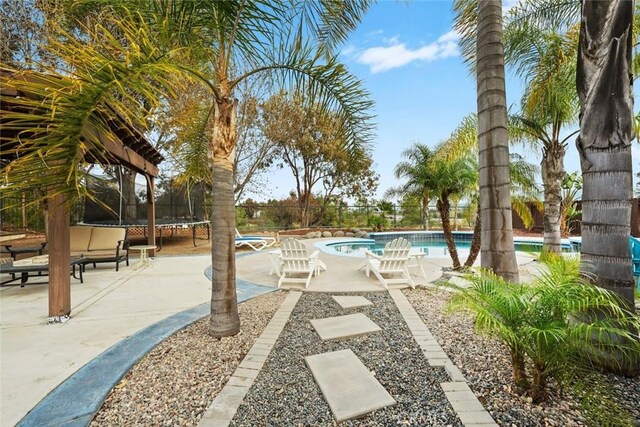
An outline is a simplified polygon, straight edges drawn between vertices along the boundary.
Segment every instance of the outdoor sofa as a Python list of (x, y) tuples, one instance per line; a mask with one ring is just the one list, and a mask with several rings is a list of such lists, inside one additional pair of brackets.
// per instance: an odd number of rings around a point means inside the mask
[(125, 261), (127, 266), (129, 265), (129, 243), (126, 239), (126, 228), (118, 227), (102, 227), (80, 226), (72, 226), (70, 229), (70, 248), (72, 257), (83, 257), (87, 259), (86, 263), (96, 265), (97, 263), (116, 262), (116, 271), (118, 271), (120, 262)]

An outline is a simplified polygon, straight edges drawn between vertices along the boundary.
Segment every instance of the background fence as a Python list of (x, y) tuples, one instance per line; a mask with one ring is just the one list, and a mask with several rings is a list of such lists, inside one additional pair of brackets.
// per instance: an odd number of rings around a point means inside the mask
[[(308, 213), (309, 227), (318, 228), (369, 228), (381, 230), (392, 228), (410, 228), (421, 229), (425, 221), (425, 217), (420, 206), (409, 206), (389, 205), (384, 212), (376, 206), (363, 205), (359, 206), (339, 205), (341, 206), (311, 206)], [(302, 228), (301, 208), (296, 204), (279, 203), (240, 205), (236, 206), (236, 222), (239, 229), (272, 231)], [(71, 223), (84, 222), (145, 222), (147, 217), (147, 203), (139, 203), (130, 205), (110, 204), (111, 212), (91, 202), (75, 204), (71, 210)], [(42, 232), (45, 227), (44, 207), (39, 205), (26, 205), (20, 200), (9, 200), (3, 198), (0, 204), (0, 228), (7, 230), (28, 230)], [(210, 219), (211, 206), (202, 204), (189, 206), (185, 203), (172, 203), (168, 204), (156, 204), (156, 219), (161, 220), (172, 220), (176, 222), (190, 222)], [(465, 213), (463, 209), (452, 211), (451, 221), (454, 228), (469, 229), (475, 218)], [(441, 228), (441, 221), (435, 209), (431, 208), (428, 220), (429, 228)]]
[[(380, 230), (401, 228), (412, 229), (421, 229), (427, 219), (429, 228), (441, 229), (441, 221), (435, 207), (430, 207), (428, 218), (426, 218), (420, 206), (385, 204), (385, 211), (381, 210), (379, 206), (367, 205), (331, 205), (327, 206), (311, 205), (308, 215), (310, 228), (368, 228)], [(253, 203), (236, 206), (236, 223), (240, 230), (273, 231), (302, 228), (300, 205), (279, 201), (263, 204)], [(102, 199), (113, 211), (109, 211), (94, 203), (78, 201), (71, 209), (71, 223), (88, 222), (147, 221), (147, 203), (121, 204), (117, 199)], [(21, 199), (9, 199), (0, 195), (0, 230), (25, 230), (41, 232), (45, 230), (44, 206), (29, 204), (26, 195)], [(172, 220), (176, 222), (190, 222), (210, 219), (211, 205), (205, 202), (203, 197), (193, 197), (190, 204), (185, 202), (183, 197), (170, 198), (168, 203), (156, 203), (156, 219), (161, 220)], [(452, 228), (462, 230), (471, 229), (475, 220), (475, 213), (463, 205), (451, 211)], [(631, 235), (640, 237), (640, 198), (632, 199)], [(541, 233), (543, 229), (542, 214), (534, 210), (534, 225), (529, 231)], [(514, 212), (513, 225), (515, 230), (526, 230), (521, 220)], [(580, 218), (577, 217), (571, 231), (576, 234), (580, 234)]]

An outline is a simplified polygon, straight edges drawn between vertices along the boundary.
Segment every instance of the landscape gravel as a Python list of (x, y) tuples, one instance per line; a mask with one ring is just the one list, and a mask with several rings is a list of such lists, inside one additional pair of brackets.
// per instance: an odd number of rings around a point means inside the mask
[(284, 299), (286, 294), (279, 291), (251, 299), (239, 305), (241, 332), (235, 336), (218, 340), (208, 334), (208, 317), (195, 323), (174, 335), (159, 345), (135, 365), (109, 395), (92, 422), (92, 426), (194, 426), (226, 383)]
[[(451, 380), (441, 367), (431, 367), (413, 338), (397, 308), (387, 292), (373, 292), (349, 295), (361, 295), (373, 302), (372, 306), (349, 309), (343, 309), (330, 297), (338, 293), (304, 293), (298, 302), (286, 326), (273, 348), (266, 362), (233, 419), (231, 426), (336, 426), (331, 411), (304, 360), (306, 356), (344, 349), (351, 349), (398, 403), (371, 413), (362, 418), (340, 423), (345, 426), (382, 426), (405, 425), (436, 426), (462, 426), (441, 388), (439, 383)], [(309, 319), (317, 319), (355, 313), (363, 313), (381, 327), (382, 331), (338, 341), (322, 342), (310, 323)]]
[[(460, 369), (465, 376), (471, 388), (499, 425), (507, 426), (580, 426), (586, 424), (586, 419), (577, 400), (567, 393), (561, 393), (551, 385), (551, 395), (547, 402), (540, 404), (533, 404), (530, 399), (518, 395), (514, 389), (509, 351), (502, 344), (493, 339), (474, 333), (472, 318), (456, 314), (452, 315), (445, 313), (446, 305), (450, 297), (449, 293), (436, 290), (417, 289), (404, 291), (408, 299), (449, 357)], [(640, 377), (635, 379), (609, 375), (614, 400), (629, 411), (633, 419), (640, 421)]]

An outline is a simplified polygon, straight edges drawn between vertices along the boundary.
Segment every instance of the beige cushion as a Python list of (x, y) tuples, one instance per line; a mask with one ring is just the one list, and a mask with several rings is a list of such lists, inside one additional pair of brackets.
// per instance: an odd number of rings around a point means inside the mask
[[(115, 247), (113, 250), (95, 251), (91, 251), (87, 253), (84, 254), (84, 257), (91, 259), (114, 258), (116, 254), (116, 252)], [(121, 251), (118, 255), (122, 256), (126, 255), (126, 251)]]
[(126, 232), (126, 228), (112, 228), (94, 227), (91, 237), (90, 243), (88, 247), (89, 251), (112, 250), (114, 251), (118, 245), (118, 241), (125, 239)]
[(73, 252), (86, 252), (88, 249), (92, 234), (92, 227), (80, 226), (71, 226), (70, 229), (70, 250)]

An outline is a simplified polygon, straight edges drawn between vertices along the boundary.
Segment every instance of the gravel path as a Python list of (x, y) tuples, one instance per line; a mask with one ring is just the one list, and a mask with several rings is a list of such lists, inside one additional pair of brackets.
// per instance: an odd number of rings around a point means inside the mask
[[(232, 426), (290, 426), (305, 425), (322, 426), (335, 425), (332, 414), (304, 360), (304, 356), (350, 348), (396, 400), (399, 404), (373, 412), (363, 418), (340, 424), (347, 426), (379, 426), (402, 425), (461, 426), (438, 383), (450, 380), (443, 368), (430, 366), (412, 336), (391, 298), (386, 292), (370, 293), (359, 293), (374, 302), (373, 306), (343, 310), (335, 303), (330, 294), (318, 293), (303, 293), (286, 326), (272, 350), (262, 370), (245, 398), (232, 422)], [(310, 319), (357, 313), (361, 311), (384, 330), (379, 332), (341, 341), (322, 342), (310, 323)]]
[(284, 292), (275, 292), (251, 299), (239, 305), (241, 332), (234, 337), (218, 340), (208, 335), (208, 318), (198, 321), (159, 345), (133, 368), (112, 391), (90, 425), (97, 426), (133, 425), (140, 426), (192, 426), (197, 424), (202, 415), (233, 373), (286, 296)]
[[(453, 362), (461, 369), (473, 391), (498, 424), (506, 426), (576, 426), (585, 425), (585, 420), (580, 409), (580, 405), (566, 393), (562, 395), (551, 387), (552, 395), (547, 403), (533, 405), (529, 399), (520, 396), (514, 391), (510, 358), (507, 349), (497, 341), (474, 333), (472, 319), (458, 315), (448, 315), (443, 313), (449, 298), (449, 293), (423, 289), (403, 292)], [(632, 379), (610, 375), (609, 377), (614, 386), (617, 401), (631, 411), (636, 420), (640, 420), (640, 378)]]

